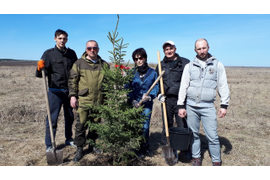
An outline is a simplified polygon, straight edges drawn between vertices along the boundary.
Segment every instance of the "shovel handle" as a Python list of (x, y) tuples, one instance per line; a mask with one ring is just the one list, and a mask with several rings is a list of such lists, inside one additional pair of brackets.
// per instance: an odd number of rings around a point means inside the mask
[[(165, 129), (167, 140), (169, 136), (168, 126), (167, 117), (167, 115), (166, 106), (165, 101), (162, 103), (163, 113), (165, 128)], [(157, 51), (158, 63), (159, 74), (161, 74), (161, 70), (162, 70), (161, 66), (160, 53), (161, 52)], [(161, 94), (164, 95), (164, 90), (163, 81), (163, 77), (161, 77), (160, 80), (160, 84)]]
[(53, 133), (52, 125), (51, 116), (49, 103), (48, 96), (47, 84), (46, 82), (45, 71), (43, 67), (42, 69), (42, 76), (43, 80), (44, 92), (45, 96), (46, 104), (47, 109), (48, 117), (50, 132), (51, 140), (53, 149), (55, 149), (56, 145), (55, 146), (55, 141)]
[[(165, 72), (164, 69), (162, 72), (151, 86), (149, 90), (147, 91), (145, 95), (148, 96), (148, 95), (152, 90), (158, 82)], [(143, 100), (140, 100), (139, 104), (141, 105), (143, 102)]]

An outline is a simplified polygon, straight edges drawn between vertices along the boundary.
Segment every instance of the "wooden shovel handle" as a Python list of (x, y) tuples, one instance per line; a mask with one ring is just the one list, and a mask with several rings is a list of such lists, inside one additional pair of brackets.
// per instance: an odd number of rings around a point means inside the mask
[[(162, 72), (151, 86), (149, 90), (144, 94), (147, 96), (148, 96), (148, 95), (152, 90), (158, 82), (165, 72), (164, 69)], [(140, 100), (139, 104), (141, 105), (143, 102), (143, 100)]]
[[(165, 128), (166, 136), (168, 140), (169, 134), (168, 125), (167, 118), (167, 114), (165, 100), (162, 104), (163, 109), (163, 113)], [(161, 52), (157, 51), (158, 63), (159, 74), (161, 74), (161, 70), (162, 70), (161, 66), (160, 53)], [(163, 81), (163, 77), (161, 77), (160, 80), (160, 84), (161, 94), (164, 95), (164, 90)]]
[(42, 70), (42, 76), (43, 80), (44, 92), (45, 96), (46, 104), (47, 109), (48, 117), (50, 132), (51, 140), (53, 149), (55, 149), (56, 148), (55, 141), (53, 133), (52, 125), (51, 116), (49, 103), (48, 96), (47, 84), (46, 82), (45, 71), (43, 67)]

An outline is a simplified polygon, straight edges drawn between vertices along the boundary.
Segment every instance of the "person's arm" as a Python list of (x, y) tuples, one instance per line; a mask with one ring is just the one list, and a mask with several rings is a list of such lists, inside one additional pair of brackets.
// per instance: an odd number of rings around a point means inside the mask
[(178, 114), (181, 118), (183, 118), (187, 115), (186, 112), (185, 102), (187, 93), (187, 90), (189, 86), (190, 82), (190, 76), (189, 65), (188, 63), (185, 67), (183, 72), (181, 81), (180, 86), (178, 97), (177, 105), (178, 109), (179, 109)]
[(36, 77), (42, 78), (40, 77), (42, 77), (42, 73), (40, 68), (38, 67), (40, 66), (39, 63), (42, 64), (41, 61), (44, 61), (44, 67), (43, 67), (45, 71), (45, 74), (47, 77), (48, 73), (48, 68), (50, 65), (50, 63), (48, 59), (47, 60), (47, 56), (48, 50), (44, 52), (42, 56), (40, 61), (38, 61), (36, 72)]
[(229, 104), (230, 95), (229, 90), (229, 89), (227, 81), (226, 72), (224, 66), (221, 62), (218, 62), (218, 91), (219, 95), (221, 98), (220, 108), (218, 112), (218, 114), (219, 118), (220, 118), (224, 117), (227, 113), (227, 108)]
[(79, 74), (79, 70), (77, 69), (77, 65), (78, 64), (74, 63), (71, 70), (70, 71), (70, 75), (68, 81), (69, 94), (70, 102), (71, 107), (76, 108), (78, 105), (78, 99), (77, 101), (78, 94), (78, 90)]
[(178, 97), (177, 105), (181, 108), (185, 108), (185, 101), (187, 93), (187, 90), (190, 84), (190, 77), (189, 64), (187, 64), (184, 69), (182, 76), (182, 78), (180, 83), (180, 87)]
[(221, 108), (222, 106), (224, 107), (229, 105), (229, 101), (230, 97), (229, 89), (227, 81), (226, 72), (224, 67), (222, 63), (220, 62), (218, 62), (218, 92), (221, 98)]

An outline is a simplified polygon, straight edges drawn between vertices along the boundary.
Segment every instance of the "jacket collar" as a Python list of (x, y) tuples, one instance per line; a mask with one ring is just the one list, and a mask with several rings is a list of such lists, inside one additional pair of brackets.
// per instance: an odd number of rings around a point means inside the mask
[[(208, 59), (206, 61), (207, 66), (208, 65), (213, 64), (213, 61), (217, 59), (209, 53), (208, 54)], [(198, 64), (199, 64), (199, 60), (197, 56), (196, 56), (194, 60), (195, 63)]]
[[(175, 61), (180, 61), (182, 64), (181, 57), (178, 55), (180, 54), (175, 53), (175, 54), (177, 58)], [(163, 60), (166, 64), (167, 63), (172, 62), (170, 61), (166, 58), (166, 55)]]
[(62, 54), (66, 54), (67, 52), (67, 48), (65, 46), (64, 49), (60, 50), (62, 49), (59, 49), (55, 44), (55, 48), (54, 49)]
[[(149, 68), (144, 76), (144, 79), (149, 76), (152, 72), (152, 70), (149, 66)], [(135, 66), (134, 69), (135, 76), (140, 77), (139, 73), (137, 72)]]
[(97, 64), (98, 63), (99, 64), (100, 63), (102, 59), (101, 58), (99, 55), (97, 55), (98, 59), (99, 60), (95, 63), (89, 59), (85, 58), (87, 57), (87, 53), (85, 51), (81, 57), (83, 59), (89, 63), (92, 64)]

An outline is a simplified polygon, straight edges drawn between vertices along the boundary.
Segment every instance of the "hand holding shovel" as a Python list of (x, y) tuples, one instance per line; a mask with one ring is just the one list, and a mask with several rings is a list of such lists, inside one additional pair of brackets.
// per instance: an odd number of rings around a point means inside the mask
[[(159, 76), (151, 86), (148, 91), (143, 95), (147, 96), (149, 95), (149, 94), (158, 82), (165, 72), (164, 69), (160, 74)], [(142, 100), (140, 100), (139, 104), (140, 106), (143, 102), (143, 98)]]

